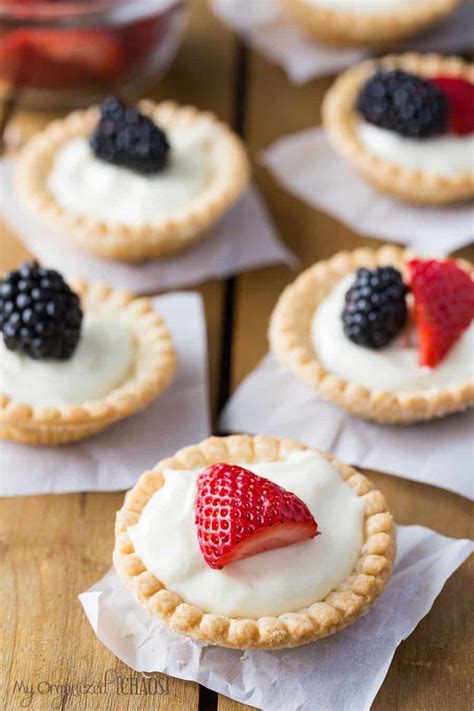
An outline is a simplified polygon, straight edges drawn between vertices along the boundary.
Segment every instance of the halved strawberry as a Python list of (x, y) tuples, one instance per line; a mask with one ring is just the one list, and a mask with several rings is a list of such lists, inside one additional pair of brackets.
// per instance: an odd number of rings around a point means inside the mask
[(452, 132), (459, 135), (465, 135), (474, 132), (474, 84), (462, 79), (452, 77), (440, 76), (432, 80), (443, 92), (447, 98), (449, 107), (448, 114), (449, 127)]
[(414, 312), (419, 342), (419, 365), (433, 368), (443, 360), (474, 318), (474, 283), (469, 274), (456, 265), (453, 261), (424, 260), (414, 259), (408, 263), (411, 279), (411, 290), (415, 298)]
[(198, 476), (195, 515), (198, 540), (204, 560), (211, 568), (220, 569), (232, 562), (279, 547), (288, 546), (318, 535), (317, 525), (306, 504), (294, 494), (267, 479), (239, 466), (219, 463), (209, 467)]

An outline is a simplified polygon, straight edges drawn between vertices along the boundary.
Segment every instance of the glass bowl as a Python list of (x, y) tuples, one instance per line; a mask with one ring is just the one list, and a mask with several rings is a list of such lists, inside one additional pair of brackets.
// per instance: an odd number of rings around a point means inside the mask
[(39, 107), (82, 105), (93, 102), (110, 93), (135, 94), (170, 65), (180, 45), (187, 12), (187, 0), (9, 0), (0, 0), (0, 96), (18, 91), (22, 102)]

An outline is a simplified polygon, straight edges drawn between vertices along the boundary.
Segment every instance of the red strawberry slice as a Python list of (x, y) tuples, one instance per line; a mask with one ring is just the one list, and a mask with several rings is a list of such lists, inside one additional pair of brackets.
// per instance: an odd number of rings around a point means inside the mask
[(209, 467), (200, 474), (197, 481), (197, 497), (195, 513), (198, 540), (204, 560), (212, 569), (220, 569), (232, 562), (276, 548), (295, 544), (318, 535), (317, 524), (305, 503), (295, 495), (267, 479), (239, 466), (219, 463)]
[(408, 262), (411, 278), (411, 290), (415, 298), (414, 312), (419, 341), (419, 365), (433, 368), (443, 360), (474, 318), (474, 283), (470, 276), (452, 261), (423, 260), (415, 259)]
[(454, 133), (460, 135), (465, 135), (474, 132), (474, 84), (462, 79), (450, 77), (440, 76), (432, 80), (443, 92), (448, 99), (449, 107), (448, 117), (450, 130)]

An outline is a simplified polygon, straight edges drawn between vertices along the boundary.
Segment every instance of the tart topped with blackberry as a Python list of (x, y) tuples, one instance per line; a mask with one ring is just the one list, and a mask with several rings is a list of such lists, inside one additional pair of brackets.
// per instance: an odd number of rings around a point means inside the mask
[(74, 112), (61, 121), (55, 121), (26, 145), (20, 156), (16, 178), (17, 190), (24, 206), (52, 225), (60, 227), (81, 246), (103, 257), (125, 261), (137, 261), (164, 256), (185, 249), (203, 237), (212, 225), (238, 200), (248, 183), (248, 164), (244, 148), (239, 138), (226, 126), (209, 113), (167, 102), (158, 105), (146, 100), (133, 107), (110, 96), (98, 107)]
[(341, 253), (308, 269), (283, 292), (272, 315), (269, 334), (271, 347), (278, 360), (298, 377), (319, 390), (322, 395), (361, 417), (381, 422), (406, 424), (442, 416), (464, 409), (474, 404), (474, 268), (466, 261), (421, 259), (400, 248), (387, 246), (377, 250), (364, 249)]
[(363, 615), (382, 592), (390, 577), (395, 553), (395, 526), (383, 496), (361, 473), (324, 453), (291, 440), (262, 436), (237, 435), (228, 437), (214, 437), (181, 450), (142, 475), (127, 496), (116, 519), (114, 566), (141, 606), (176, 631), (203, 642), (231, 648), (276, 649), (299, 646), (333, 634)]
[(69, 286), (58, 272), (41, 267), (35, 262), (27, 262), (18, 269), (7, 274), (0, 282), (0, 435), (5, 439), (33, 445), (53, 445), (82, 439), (143, 408), (159, 395), (170, 383), (174, 375), (176, 358), (170, 334), (161, 316), (155, 312), (148, 300), (134, 298), (126, 292), (113, 292), (103, 284), (87, 284), (81, 281)]
[(381, 46), (418, 34), (446, 17), (460, 4), (460, 0), (281, 0), (296, 22), (306, 34), (312, 35), (317, 39), (330, 45), (343, 46)]
[(474, 198), (474, 66), (460, 59), (429, 55), (406, 54), (368, 61), (346, 72), (338, 78), (325, 97), (323, 107), (323, 123), (332, 146), (343, 157), (367, 180), (381, 190), (410, 202), (425, 204), (445, 204)]

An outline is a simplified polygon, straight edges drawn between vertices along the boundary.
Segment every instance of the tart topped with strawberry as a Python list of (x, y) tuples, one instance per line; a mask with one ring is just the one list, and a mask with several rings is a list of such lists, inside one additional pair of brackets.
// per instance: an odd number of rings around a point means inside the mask
[(273, 649), (297, 646), (334, 633), (364, 613), (383, 590), (391, 572), (395, 547), (393, 523), (384, 499), (364, 476), (333, 458), (291, 440), (281, 440), (270, 437), (237, 435), (223, 438), (214, 437), (182, 450), (140, 477), (117, 516), (114, 565), (141, 605), (176, 631), (207, 643), (236, 648)]
[(318, 263), (306, 271), (284, 291), (272, 315), (269, 335), (271, 347), (278, 360), (307, 383), (316, 388), (326, 397), (348, 410), (365, 418), (388, 423), (410, 423), (442, 416), (474, 405), (474, 296), (473, 267), (465, 261), (421, 259), (398, 247), (384, 247), (378, 250), (362, 249), (336, 255), (326, 262)]
[(325, 97), (323, 108), (323, 122), (333, 148), (350, 162), (361, 175), (376, 187), (395, 196), (414, 203), (445, 204), (472, 198), (474, 194), (474, 67), (458, 58), (444, 58), (438, 55), (407, 54), (368, 61), (347, 71), (338, 78)]
[(126, 261), (137, 261), (159, 257), (185, 249), (203, 237), (212, 225), (238, 200), (248, 183), (248, 164), (244, 148), (239, 138), (212, 115), (187, 106), (182, 107), (170, 102), (158, 104), (143, 100), (138, 106), (127, 105), (117, 98), (109, 97), (98, 107), (73, 113), (61, 121), (55, 121), (26, 145), (20, 156), (16, 179), (17, 190), (24, 206), (52, 225), (59, 227), (81, 246), (103, 257)]
[(69, 285), (58, 272), (45, 268), (34, 262), (27, 262), (0, 280), (0, 436), (13, 441), (34, 445), (55, 445), (84, 438), (145, 407), (169, 385), (174, 375), (176, 358), (171, 336), (161, 316), (153, 311), (151, 301), (136, 299), (126, 292), (113, 292), (103, 284), (87, 284), (81, 280)]
[(446, 17), (460, 4), (460, 0), (280, 0), (304, 32), (325, 43), (338, 46), (381, 46), (418, 34)]

